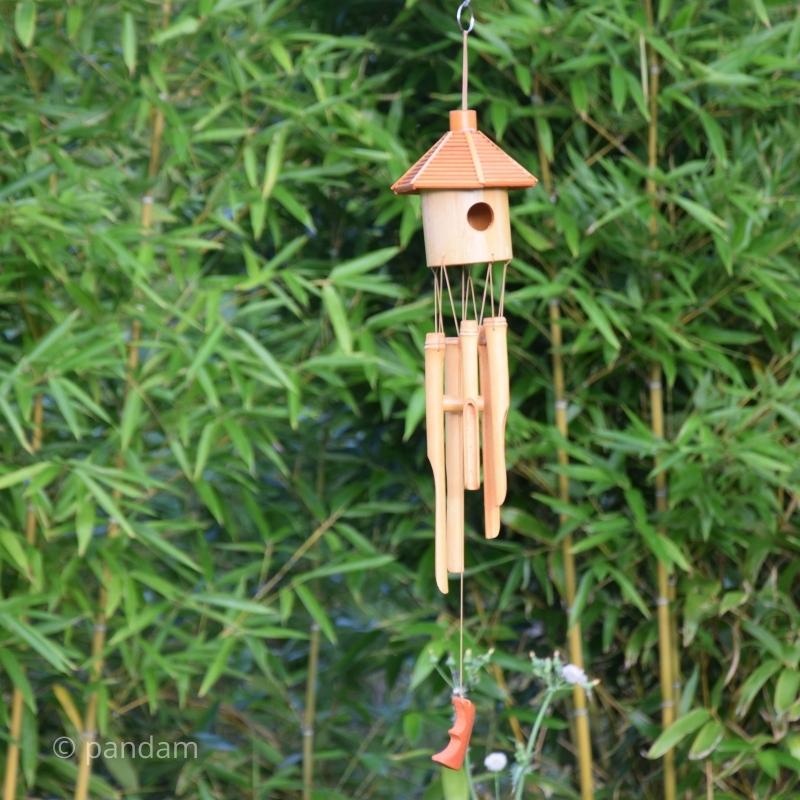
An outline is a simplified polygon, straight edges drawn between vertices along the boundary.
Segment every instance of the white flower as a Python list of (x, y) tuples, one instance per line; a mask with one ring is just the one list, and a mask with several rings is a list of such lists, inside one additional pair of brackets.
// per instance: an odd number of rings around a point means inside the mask
[(506, 767), (508, 762), (507, 756), (502, 752), (494, 752), (485, 757), (484, 764), (485, 768), (489, 771), (495, 773), (503, 771)]
[(562, 677), (568, 684), (584, 686), (589, 682), (583, 669), (573, 664), (567, 664), (562, 667)]

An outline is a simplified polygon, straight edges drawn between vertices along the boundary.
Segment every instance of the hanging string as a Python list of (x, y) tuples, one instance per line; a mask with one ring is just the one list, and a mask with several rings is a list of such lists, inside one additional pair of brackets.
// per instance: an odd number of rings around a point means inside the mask
[(438, 298), (439, 320), (439, 329), (441, 333), (445, 333), (445, 329), (443, 309), (443, 290), (444, 292), (443, 281), (440, 273), (438, 284), (439, 291)]
[[(470, 6), (471, 0), (464, 0), (458, 8), (456, 16), (457, 21), (462, 33), (463, 52), (462, 59), (462, 111), (468, 110), (468, 37), (475, 25), (475, 19), (474, 14)], [(465, 9), (469, 11), (470, 16), (466, 26), (462, 23), (462, 13)]]
[(480, 323), (482, 324), (484, 317), (485, 306), (486, 304), (487, 292), (489, 285), (489, 281), (492, 268), (492, 262), (487, 263), (487, 270), (486, 275), (484, 279), (484, 287), (480, 315)]
[[(474, 13), (470, 7), (471, 0), (464, 0), (458, 7), (456, 19), (462, 34), (463, 51), (462, 58), (462, 111), (468, 110), (468, 37), (475, 25)], [(464, 679), (464, 572), (463, 565), (460, 575), (459, 644), (459, 684), (456, 691), (461, 695), (465, 695)], [(464, 273), (462, 270), (462, 319), (466, 319), (466, 308), (470, 292), (473, 303), (473, 311), (476, 310), (475, 294), (471, 276), (468, 270), (466, 285), (464, 281)], [(455, 310), (446, 269), (444, 269), (445, 276), (455, 319)], [(469, 10), (469, 19), (465, 27), (462, 21), (462, 14), (464, 10)], [(459, 325), (456, 319), (457, 331)]]
[(457, 335), (460, 335), (460, 331), (457, 314), (448, 273), (446, 268), (443, 264), (442, 269), (447, 287), (449, 298)]
[(506, 261), (503, 268), (501, 288), (500, 299), (499, 312), (499, 316), (503, 317), (504, 313), (504, 305), (506, 285), (506, 279), (508, 266), (510, 262)]
[(470, 270), (468, 274), (467, 284), (469, 293), (470, 293), (472, 302), (473, 318), (477, 320), (477, 307), (475, 291), (474, 283)]
[(459, 625), (459, 687), (463, 695), (464, 692), (464, 679), (463, 675), (464, 653), (464, 566), (462, 563), (462, 570), (460, 574), (460, 602)]
[(465, 273), (466, 267), (463, 267), (461, 271), (461, 316), (462, 322), (467, 318), (466, 303), (466, 298)]
[(434, 301), (433, 305), (434, 325), (434, 333), (439, 333), (439, 286), (438, 277), (435, 271), (433, 272), (434, 282)]

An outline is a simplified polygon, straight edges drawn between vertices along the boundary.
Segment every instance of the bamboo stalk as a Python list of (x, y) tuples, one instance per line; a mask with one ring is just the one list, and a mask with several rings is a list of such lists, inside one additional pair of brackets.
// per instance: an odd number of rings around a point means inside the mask
[[(577, 742), (581, 795), (582, 800), (593, 800), (592, 751), (586, 694), (582, 687), (575, 685), (573, 689), (574, 719), (575, 738)], [(556, 424), (560, 434), (566, 440), (568, 436), (567, 404), (565, 396), (565, 385), (562, 355), (562, 330), (560, 322), (560, 304), (555, 300), (550, 303), (551, 337)], [(573, 608), (576, 596), (576, 574), (572, 535), (568, 534), (563, 540), (562, 547), (566, 599), (569, 611)], [(582, 634), (580, 623), (576, 621), (568, 628), (568, 647), (570, 662), (583, 669)], [(559, 475), (559, 497), (562, 503), (569, 503), (569, 477), (563, 470)], [(563, 447), (558, 447), (558, 464), (563, 468), (569, 464), (568, 454)], [(568, 516), (562, 513), (559, 518), (562, 525), (566, 523)]]
[[(673, 670), (677, 661), (673, 638), (673, 626), (670, 602), (672, 592), (667, 569), (660, 560), (657, 565), (657, 611), (659, 642), (660, 683), (662, 699), (662, 727), (666, 729), (675, 721), (675, 703)], [(652, 46), (646, 44), (647, 62), (647, 82), (650, 120), (648, 127), (648, 176), (646, 182), (646, 191), (650, 199), (651, 211), (649, 226), (652, 250), (657, 244), (659, 202), (655, 177), (658, 159), (658, 114), (659, 64), (656, 52)], [(661, 367), (657, 361), (650, 366), (649, 382), (652, 433), (658, 439), (664, 439), (664, 411)], [(664, 756), (663, 771), (664, 800), (676, 800), (677, 787), (674, 751), (670, 750)], [(666, 472), (658, 471), (655, 480), (655, 507), (660, 516), (668, 510)], [(653, 0), (644, 0), (648, 30), (654, 30)], [(654, 295), (656, 299), (660, 296), (660, 274), (656, 272)], [(658, 470), (660, 458), (656, 457), (653, 466)], [(667, 533), (661, 525), (660, 532)]]
[[(22, 732), (23, 710), (24, 701), (22, 691), (15, 686), (12, 696), (11, 718), (9, 732), (9, 743), (7, 751), (3, 793), (3, 800), (15, 800), (17, 793), (18, 774), (20, 753), (19, 744)], [(33, 411), (33, 435), (31, 445), (31, 452), (35, 454), (41, 447), (43, 434), (43, 404), (42, 395), (38, 394), (35, 399)], [(36, 517), (34, 507), (29, 503), (26, 513), (25, 531), (27, 544), (34, 545), (36, 541)]]
[[(657, 565), (657, 610), (659, 641), (660, 682), (662, 697), (662, 726), (666, 729), (675, 721), (675, 705), (673, 693), (673, 665), (675, 656), (673, 651), (669, 577), (666, 567), (659, 561)], [(663, 403), (660, 364), (651, 364), (650, 377), (651, 424), (653, 433), (656, 438), (663, 438)], [(674, 759), (674, 751), (670, 750), (664, 755), (664, 800), (676, 800), (676, 779)], [(666, 474), (660, 471), (656, 476), (655, 484), (656, 496), (656, 508), (660, 515), (667, 510), (666, 493), (667, 489)], [(659, 532), (664, 532), (664, 528), (660, 525)], [(654, 465), (658, 467), (658, 457)]]
[(314, 751), (314, 732), (320, 637), (320, 629), (318, 623), (312, 623), (311, 632), (303, 725), (303, 800), (311, 800), (313, 791)]
[[(578, 767), (582, 800), (592, 800), (594, 796), (593, 789), (593, 762), (590, 729), (586, 694), (582, 687), (576, 685), (573, 689), (574, 713), (572, 731), (578, 753)], [(568, 427), (564, 372), (562, 353), (563, 340), (561, 322), (560, 304), (557, 299), (550, 302), (550, 326), (556, 425), (563, 439), (568, 438)], [(571, 534), (565, 537), (562, 543), (562, 557), (564, 566), (565, 592), (568, 609), (574, 607), (576, 592), (576, 572), (574, 555), (572, 551), (573, 540)], [(583, 669), (582, 633), (580, 623), (576, 621), (568, 630), (568, 648), (570, 662)], [(540, 138), (537, 136), (539, 160), (543, 186), (548, 196), (552, 195), (553, 185), (550, 166)], [(562, 471), (559, 476), (559, 498), (564, 503), (569, 502), (569, 477)], [(560, 446), (557, 454), (559, 466), (566, 467), (568, 463), (568, 453)], [(535, 92), (538, 97), (541, 91), (538, 73), (535, 80)], [(562, 514), (559, 521), (562, 525), (566, 522), (567, 516)]]
[[(91, 745), (96, 736), (98, 693), (96, 685), (90, 694), (84, 717), (78, 751), (78, 770), (73, 800), (88, 800), (92, 768)], [(105, 611), (108, 598), (107, 591), (104, 585), (100, 590), (92, 639), (92, 681), (95, 685), (102, 677), (104, 665), (104, 651), (106, 642), (107, 618)], [(165, 117), (162, 108), (157, 107), (153, 112), (150, 140), (150, 150), (147, 174), (149, 185), (153, 183), (158, 173)], [(135, 375), (139, 365), (141, 332), (141, 321), (135, 318), (131, 324), (126, 367), (126, 381), (123, 403), (135, 388)], [(153, 226), (153, 198), (150, 193), (141, 198), (140, 219), (142, 233), (146, 236)], [(171, 11), (171, 0), (165, 0), (162, 4), (162, 28), (168, 27)], [(119, 523), (115, 520), (111, 520), (108, 527), (109, 538), (115, 538), (119, 533)], [(106, 585), (112, 578), (110, 571), (104, 565), (103, 574)], [(121, 498), (119, 490), (113, 492), (115, 502), (119, 502)], [(118, 464), (122, 463), (122, 455), (118, 454)]]

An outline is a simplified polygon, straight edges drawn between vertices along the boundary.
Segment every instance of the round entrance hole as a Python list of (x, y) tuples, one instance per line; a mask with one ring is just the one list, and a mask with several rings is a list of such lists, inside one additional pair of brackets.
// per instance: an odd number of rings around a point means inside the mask
[(479, 231), (485, 231), (492, 223), (494, 218), (494, 214), (490, 205), (484, 202), (479, 202), (474, 204), (468, 209), (467, 216), (467, 220), (471, 227)]

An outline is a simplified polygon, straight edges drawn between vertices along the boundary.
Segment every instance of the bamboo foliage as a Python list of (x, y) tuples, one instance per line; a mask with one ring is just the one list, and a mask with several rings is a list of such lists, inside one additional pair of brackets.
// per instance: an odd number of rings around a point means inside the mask
[[(430, 288), (415, 205), (385, 188), (435, 138), (448, 109), (459, 106), (460, 37), (449, 8), (423, 3), (186, 0), (174, 4), (164, 25), (161, 4), (20, 2), (0, 10), (0, 225), (0, 754), (7, 782), (15, 692), (22, 697), (15, 797), (71, 797), (81, 774), (86, 797), (230, 797), (437, 798), (445, 791), (429, 759), (449, 721), (448, 691), (438, 674), (458, 639), (451, 609), (433, 592), (432, 496), (425, 460), (422, 345), (431, 317)], [(553, 189), (521, 193), (513, 209), (514, 249), (506, 296), (512, 393), (507, 432), (509, 477), (502, 536), (486, 542), (476, 510), (467, 504), (467, 650), (495, 650), (471, 697), (478, 710), (471, 754), (477, 796), (493, 793), (482, 758), (528, 736), (540, 687), (530, 677), (528, 651), (544, 656), (579, 629), (588, 672), (598, 678), (591, 718), (594, 796), (663, 797), (665, 753), (674, 753), (676, 797), (791, 797), (797, 793), (798, 545), (798, 198), (800, 194), (797, 80), (800, 22), (791, 5), (658, 4), (651, 26), (642, 3), (473, 3), (478, 20), (470, 42), (471, 96), (487, 133)], [(555, 704), (536, 748), (529, 790), (572, 798), (580, 788), (562, 706)], [(197, 758), (60, 760), (52, 742), (95, 730), (98, 744), (186, 739), (199, 743)], [(674, 725), (663, 727), (658, 620), (684, 671)], [(579, 561), (568, 619), (547, 566), (559, 551)], [(550, 423), (558, 332), (569, 403), (568, 438)], [(31, 452), (39, 397), (45, 429), (40, 450)], [(658, 364), (663, 404), (650, 397), (650, 364)], [(648, 64), (658, 59), (657, 120)], [(652, 606), (658, 595), (671, 596), (672, 618)], [(35, 545), (25, 535), (29, 507), (37, 520)], [(662, 564), (667, 587), (651, 586), (655, 565)], [(663, 274), (659, 297), (650, 289), (653, 273)], [(655, 128), (657, 158), (651, 166), (649, 138)], [(664, 437), (651, 425), (661, 405)]]

